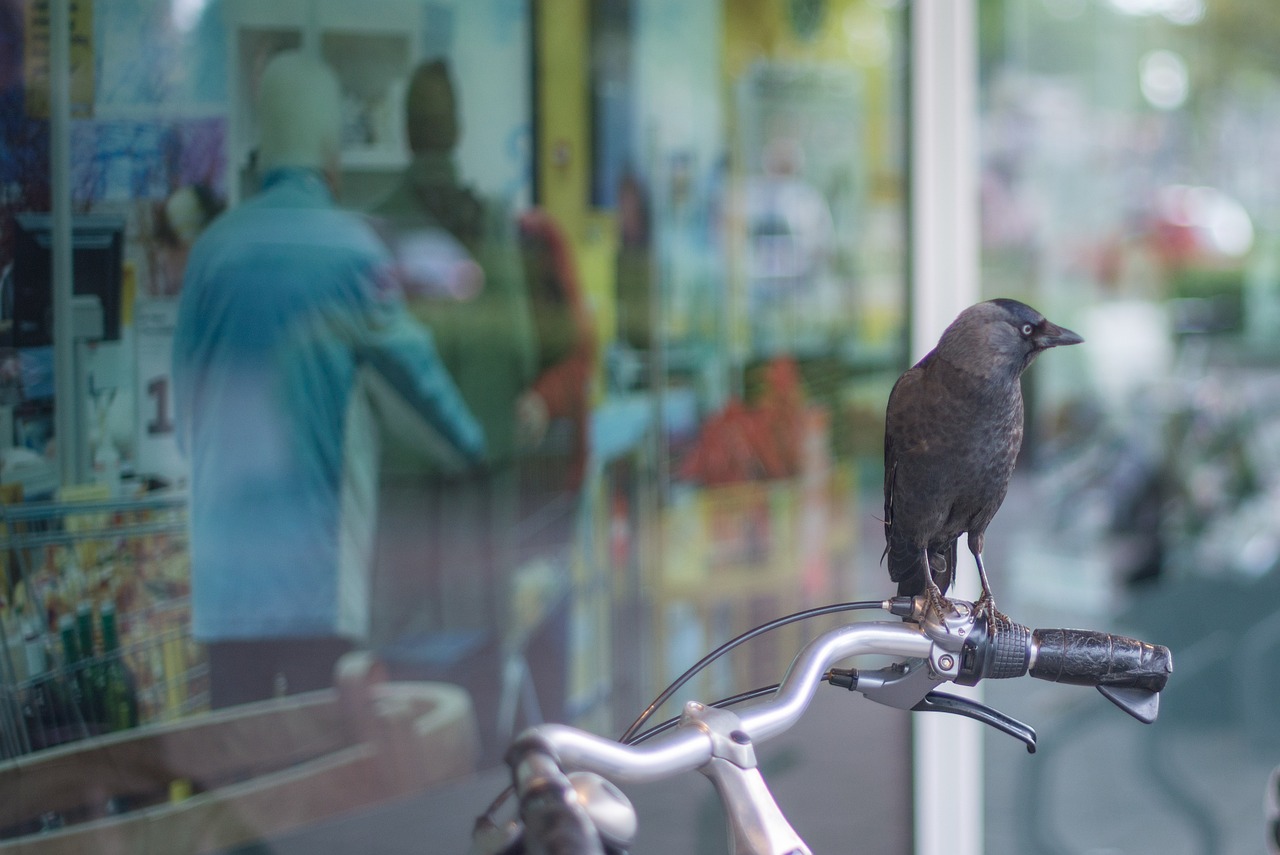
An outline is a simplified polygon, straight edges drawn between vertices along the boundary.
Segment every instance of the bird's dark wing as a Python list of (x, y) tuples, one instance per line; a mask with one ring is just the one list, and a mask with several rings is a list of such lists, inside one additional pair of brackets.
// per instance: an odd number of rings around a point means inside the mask
[(912, 587), (923, 589), (924, 580), (920, 573), (920, 549), (900, 534), (902, 530), (894, 526), (894, 500), (897, 469), (896, 463), (890, 463), (890, 449), (891, 441), (886, 435), (886, 448), (884, 524), (886, 546), (882, 558), (882, 562), (886, 560), (891, 580), (901, 584), (909, 581)]
[(954, 405), (937, 376), (934, 351), (900, 377), (892, 389), (886, 411), (884, 506), (886, 546), (884, 554), (891, 580), (899, 585), (899, 594), (911, 596), (923, 592), (925, 585), (924, 557), (927, 553), (929, 572), (944, 593), (955, 575), (957, 534), (946, 530), (951, 505), (945, 470), (955, 455), (949, 417)]
[(927, 551), (929, 571), (941, 592), (945, 593), (951, 585), (956, 565), (957, 541), (953, 538), (939, 550), (921, 546), (906, 526), (895, 526), (893, 520), (893, 497), (895, 486), (896, 467), (887, 468), (885, 490), (885, 524), (886, 546), (881, 560), (886, 560), (891, 581), (898, 583), (898, 594), (902, 596), (914, 596), (923, 592), (925, 588), (925, 579), (923, 574), (922, 553)]
[(916, 421), (912, 412), (919, 397), (923, 376), (923, 362), (910, 369), (899, 378), (892, 389), (887, 410), (884, 444), (884, 525), (886, 544), (882, 559), (886, 561), (891, 580), (910, 590), (906, 595), (913, 595), (924, 589), (921, 557), (923, 545), (907, 530), (912, 527), (899, 517), (899, 475), (903, 457), (910, 457), (919, 441), (912, 423)]
[(895, 411), (902, 399), (902, 390), (918, 383), (919, 365), (902, 374), (892, 388), (886, 413), (884, 440), (884, 481), (883, 485), (884, 505), (884, 525), (886, 540), (886, 548), (885, 555), (889, 554), (893, 529), (895, 488), (900, 444), (896, 422)]
[(900, 376), (891, 389), (886, 414), (884, 444), (884, 521), (887, 538), (892, 525), (893, 513), (894, 481), (900, 455), (918, 441), (913, 430), (903, 423), (913, 421), (907, 411), (914, 408), (914, 402), (919, 399), (926, 369), (936, 356), (932, 351)]

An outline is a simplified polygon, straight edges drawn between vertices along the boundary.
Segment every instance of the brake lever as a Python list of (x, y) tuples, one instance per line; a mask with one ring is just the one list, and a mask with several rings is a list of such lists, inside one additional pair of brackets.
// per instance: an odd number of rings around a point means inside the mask
[(936, 652), (928, 659), (919, 658), (903, 660), (873, 671), (833, 670), (828, 682), (859, 692), (872, 701), (896, 708), (920, 712), (939, 712), (964, 716), (985, 724), (1022, 742), (1030, 754), (1036, 751), (1037, 735), (1032, 727), (978, 701), (934, 690), (943, 681), (957, 678), (964, 641), (974, 628), (974, 614), (968, 604), (957, 604), (952, 613), (940, 617), (926, 614), (920, 622), (923, 629), (935, 640)]
[(841, 669), (832, 669), (827, 681), (832, 685), (858, 692), (876, 703), (903, 710), (913, 709), (941, 680), (925, 659), (914, 658), (895, 662), (877, 670)]
[(930, 691), (911, 710), (921, 712), (939, 712), (959, 715), (979, 721), (1021, 741), (1025, 744), (1029, 753), (1035, 753), (1037, 745), (1037, 736), (1033, 727), (972, 699), (937, 691)]
[(830, 684), (859, 692), (872, 701), (895, 708), (920, 712), (937, 712), (961, 715), (981, 722), (1017, 739), (1026, 745), (1029, 753), (1035, 753), (1037, 737), (1032, 727), (999, 711), (971, 699), (938, 691), (933, 688), (943, 680), (927, 660), (918, 658), (899, 661), (874, 671), (860, 671), (856, 669), (833, 669), (828, 680)]

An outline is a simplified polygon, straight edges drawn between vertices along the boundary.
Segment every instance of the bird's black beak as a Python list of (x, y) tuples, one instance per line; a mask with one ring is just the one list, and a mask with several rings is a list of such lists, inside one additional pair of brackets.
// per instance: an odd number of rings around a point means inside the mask
[(1034, 340), (1038, 348), (1045, 349), (1054, 347), (1078, 344), (1083, 342), (1084, 338), (1075, 332), (1047, 321), (1045, 321), (1043, 328), (1036, 333)]

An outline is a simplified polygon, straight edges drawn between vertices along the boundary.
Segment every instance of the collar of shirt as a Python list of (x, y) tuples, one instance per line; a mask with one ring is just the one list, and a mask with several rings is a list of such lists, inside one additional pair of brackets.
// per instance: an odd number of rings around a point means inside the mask
[(329, 187), (322, 174), (319, 170), (303, 167), (280, 167), (270, 171), (263, 176), (260, 186), (260, 192), (264, 192), (274, 188), (288, 184), (323, 196), (325, 200), (331, 201), (332, 197)]

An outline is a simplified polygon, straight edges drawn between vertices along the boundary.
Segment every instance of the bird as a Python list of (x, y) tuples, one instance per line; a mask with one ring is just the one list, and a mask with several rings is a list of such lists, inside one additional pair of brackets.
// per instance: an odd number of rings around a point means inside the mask
[(1048, 321), (1040, 312), (1017, 300), (1002, 298), (978, 303), (963, 310), (943, 332), (935, 348), (900, 376), (891, 390), (886, 410), (884, 449), (884, 525), (886, 544), (882, 559), (901, 596), (925, 595), (926, 607), (942, 620), (952, 607), (944, 595), (955, 579), (958, 536), (967, 533), (967, 545), (976, 562), (982, 591), (973, 611), (994, 620), (1005, 619), (996, 609), (982, 557), (985, 531), (1004, 501), (1025, 430), (1021, 375), (1047, 349), (1084, 342), (1079, 334)]

